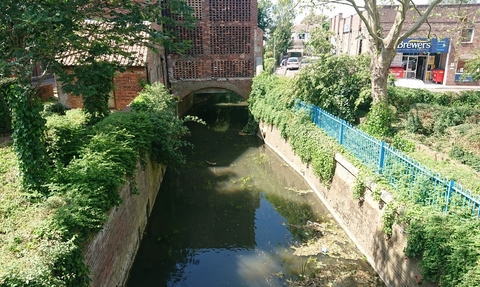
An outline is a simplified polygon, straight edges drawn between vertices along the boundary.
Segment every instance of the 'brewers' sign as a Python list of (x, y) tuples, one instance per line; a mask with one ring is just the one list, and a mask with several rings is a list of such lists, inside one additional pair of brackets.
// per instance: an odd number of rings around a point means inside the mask
[(447, 53), (449, 49), (449, 43), (450, 39), (446, 38), (440, 40), (435, 38), (431, 39), (421, 38), (407, 38), (397, 46), (397, 52), (402, 53)]

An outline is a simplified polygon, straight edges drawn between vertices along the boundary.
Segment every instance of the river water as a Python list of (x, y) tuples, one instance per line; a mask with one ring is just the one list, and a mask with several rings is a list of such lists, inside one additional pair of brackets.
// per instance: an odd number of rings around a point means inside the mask
[(206, 120), (206, 125), (195, 123), (188, 124), (192, 134), (188, 140), (195, 145), (193, 149), (186, 149), (187, 164), (175, 170), (168, 168), (128, 280), (129, 287), (170, 286), (287, 286), (302, 286), (308, 282), (316, 282), (314, 286), (383, 286), (375, 273), (303, 179), (256, 136), (241, 135), (239, 131), (246, 123), (248, 114), (246, 105), (215, 105), (218, 99), (195, 105), (193, 112)]

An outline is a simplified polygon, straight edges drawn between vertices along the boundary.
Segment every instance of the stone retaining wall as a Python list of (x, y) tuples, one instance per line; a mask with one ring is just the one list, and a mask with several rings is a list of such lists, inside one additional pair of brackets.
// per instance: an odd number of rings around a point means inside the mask
[[(387, 239), (382, 230), (383, 225), (381, 219), (385, 205), (390, 199), (387, 193), (382, 194), (382, 201), (378, 202), (373, 199), (371, 192), (368, 188), (362, 205), (352, 197), (352, 189), (358, 170), (338, 153), (335, 158), (337, 162), (334, 177), (330, 188), (325, 187), (317, 178), (310, 167), (302, 163), (300, 159), (292, 150), (287, 140), (283, 139), (279, 131), (270, 125), (261, 123), (259, 130), (266, 144), (271, 148), (299, 173), (300, 173), (315, 192), (366, 258), (388, 287), (397, 287), (418, 286), (421, 270), (415, 260), (406, 258), (403, 251), (406, 246), (406, 235), (400, 226), (394, 225), (392, 237)], [(436, 286), (423, 281), (422, 286)]]
[(133, 190), (129, 184), (124, 185), (119, 191), (123, 201), (120, 206), (111, 210), (109, 214), (109, 218), (104, 227), (90, 242), (86, 247), (84, 253), (84, 259), (91, 272), (90, 277), (92, 280), (90, 286), (94, 287), (99, 286), (124, 286), (128, 277), (129, 272), (140, 244), (141, 239), (163, 178), (166, 167), (147, 160), (147, 164), (144, 171), (139, 165), (136, 175), (136, 180), (138, 189), (138, 193), (132, 193)]

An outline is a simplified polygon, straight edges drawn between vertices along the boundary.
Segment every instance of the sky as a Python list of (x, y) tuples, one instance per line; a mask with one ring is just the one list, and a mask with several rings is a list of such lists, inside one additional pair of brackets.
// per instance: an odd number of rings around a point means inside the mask
[[(333, 4), (331, 9), (324, 9), (322, 13), (322, 11), (318, 11), (319, 14), (324, 14), (330, 18), (331, 18), (341, 13), (343, 14), (343, 17), (347, 17), (356, 14), (356, 11), (351, 7), (346, 5), (336, 4), (334, 6)], [(295, 20), (295, 24), (299, 24), (303, 19), (306, 15), (307, 14), (306, 12), (298, 15), (297, 16)], [(418, 5), (428, 4), (428, 0), (414, 0), (413, 2)], [(359, 0), (355, 2), (361, 5), (365, 2), (363, 0)], [(398, 1), (394, 1), (395, 5)]]

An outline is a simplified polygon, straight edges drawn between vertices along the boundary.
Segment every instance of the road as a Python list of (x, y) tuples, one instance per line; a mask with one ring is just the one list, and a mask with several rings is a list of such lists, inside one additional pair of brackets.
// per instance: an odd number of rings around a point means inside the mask
[(293, 77), (301, 68), (297, 70), (288, 70), (284, 67), (278, 67), (275, 72), (276, 74), (280, 75), (284, 75), (289, 77)]

